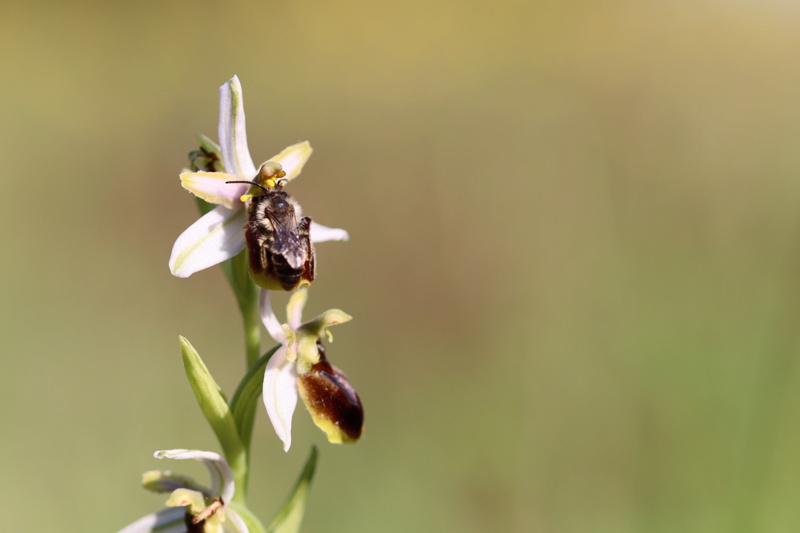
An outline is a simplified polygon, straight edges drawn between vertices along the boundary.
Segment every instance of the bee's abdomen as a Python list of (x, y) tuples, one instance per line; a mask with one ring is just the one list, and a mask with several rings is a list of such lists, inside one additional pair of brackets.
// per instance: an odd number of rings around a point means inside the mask
[(271, 254), (268, 267), (270, 274), (274, 276), (283, 288), (288, 291), (294, 290), (298, 285), (303, 275), (304, 268), (295, 268), (291, 266), (283, 255), (275, 254)]

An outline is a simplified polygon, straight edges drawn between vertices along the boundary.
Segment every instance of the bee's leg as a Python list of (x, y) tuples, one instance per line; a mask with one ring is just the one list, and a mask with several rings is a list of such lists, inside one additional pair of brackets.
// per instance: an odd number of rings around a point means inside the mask
[(306, 216), (299, 221), (297, 225), (297, 229), (296, 233), (300, 235), (308, 235), (310, 232), (310, 227), (312, 220), (311, 218)]
[(247, 245), (250, 271), (257, 274), (263, 273), (266, 263), (263, 255), (264, 253), (264, 247), (262, 243), (263, 239), (256, 225), (247, 224), (245, 227), (245, 237)]
[(313, 244), (310, 239), (310, 226), (312, 221), (310, 217), (303, 217), (298, 224), (298, 234), (302, 236), (303, 245), (306, 249), (307, 253), (306, 255), (307, 259), (303, 267), (302, 278), (310, 284), (315, 278), (315, 254)]

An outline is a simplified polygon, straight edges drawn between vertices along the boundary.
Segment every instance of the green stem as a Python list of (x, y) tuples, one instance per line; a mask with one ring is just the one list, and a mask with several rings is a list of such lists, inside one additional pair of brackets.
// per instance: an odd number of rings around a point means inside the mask
[(234, 485), (236, 489), (232, 498), (232, 502), (246, 507), (247, 485), (249, 470), (249, 454), (245, 453), (243, 460), (239, 461), (231, 462), (233, 460), (229, 457), (225, 457), (229, 463), (234, 481)]
[[(243, 318), (245, 332), (246, 354), (246, 369), (250, 368), (259, 358), (261, 354), (261, 323), (258, 305), (259, 288), (252, 280), (249, 275), (248, 253), (246, 248), (235, 257), (223, 262), (220, 266), (237, 300), (238, 305)], [(198, 208), (203, 215), (207, 213), (215, 206), (196, 197)]]
[[(246, 360), (246, 370), (251, 369), (258, 361), (261, 355), (261, 320), (258, 302), (260, 288), (250, 279), (247, 250), (245, 249), (241, 253), (222, 264), (222, 268), (236, 298), (242, 317), (244, 329)], [(244, 495), (247, 489), (252, 428), (254, 423), (254, 412), (247, 417), (239, 428), (239, 433), (245, 453), (245, 468), (240, 479), (236, 479), (238, 501), (244, 505)]]
[(243, 320), (245, 339), (246, 361), (246, 369), (250, 368), (259, 358), (261, 354), (261, 322), (258, 301), (260, 288), (249, 277), (247, 249), (222, 264), (221, 267), (235, 295)]
[[(240, 307), (243, 319), (245, 332), (246, 354), (247, 368), (249, 369), (258, 362), (261, 339), (261, 332), (260, 328), (261, 324), (257, 296), (252, 300), (254, 305), (244, 306), (240, 301)], [(243, 426), (239, 428), (239, 432), (245, 452), (246, 467), (242, 479), (238, 481), (237, 487), (241, 487), (242, 494), (246, 491), (248, 485), (250, 450), (252, 431), (255, 415), (254, 410)], [(240, 501), (244, 505), (244, 498)]]
[[(240, 303), (240, 307), (242, 314), (245, 333), (246, 353), (246, 368), (251, 368), (259, 358), (261, 354), (261, 321), (260, 312), (258, 306), (258, 291), (256, 287), (254, 298), (244, 306)], [(256, 286), (251, 282), (254, 288)]]

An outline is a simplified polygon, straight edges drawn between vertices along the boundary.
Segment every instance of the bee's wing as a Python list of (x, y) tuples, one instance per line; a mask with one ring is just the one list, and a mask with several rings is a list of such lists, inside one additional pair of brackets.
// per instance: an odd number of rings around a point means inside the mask
[(269, 217), (274, 230), (273, 251), (277, 254), (282, 255), (290, 266), (295, 269), (299, 269), (303, 267), (308, 256), (308, 252), (305, 245), (305, 241), (302, 236), (298, 235), (294, 230), (296, 223), (295, 217), (291, 217), (290, 221), (281, 221), (274, 217)]

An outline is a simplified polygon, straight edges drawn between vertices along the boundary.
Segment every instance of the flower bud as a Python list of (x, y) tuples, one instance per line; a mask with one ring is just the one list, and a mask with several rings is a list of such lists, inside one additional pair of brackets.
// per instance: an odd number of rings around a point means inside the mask
[(192, 171), (224, 172), (220, 147), (210, 139), (203, 135), (199, 135), (200, 149), (189, 152), (190, 167)]
[(350, 384), (345, 374), (328, 362), (323, 344), (318, 339), (319, 361), (311, 366), (308, 372), (299, 374), (297, 378), (298, 388), (304, 403), (311, 414), (315, 424), (327, 434), (330, 443), (355, 443), (362, 434), (364, 416), (361, 402), (355, 390)]

